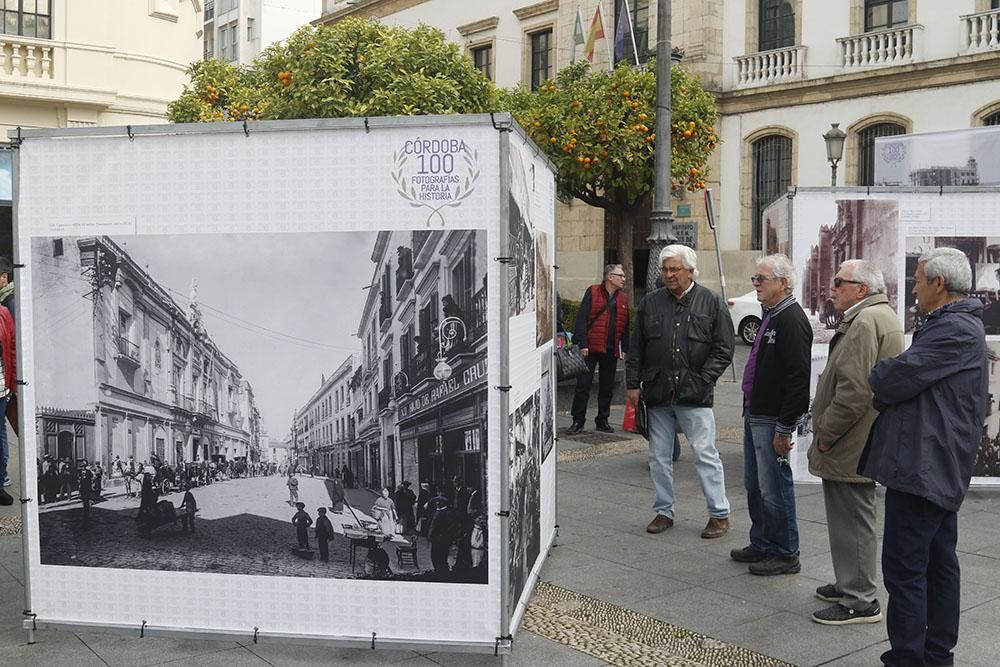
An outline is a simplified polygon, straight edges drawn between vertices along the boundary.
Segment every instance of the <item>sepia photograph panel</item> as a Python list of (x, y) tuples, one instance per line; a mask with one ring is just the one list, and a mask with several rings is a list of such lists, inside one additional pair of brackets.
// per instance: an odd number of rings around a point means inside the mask
[(511, 445), (510, 496), (510, 564), (508, 605), (511, 612), (515, 610), (532, 568), (540, 553), (541, 536), (540, 521), (540, 470), (541, 466), (539, 442), (539, 392), (537, 391), (520, 405), (511, 416), (510, 441)]
[(285, 234), (50, 237), (31, 239), (31, 270), (34, 291), (35, 409), (41, 563), (51, 565), (260, 575), (482, 583), (487, 582), (487, 231), (470, 229), (445, 231), (395, 231)]

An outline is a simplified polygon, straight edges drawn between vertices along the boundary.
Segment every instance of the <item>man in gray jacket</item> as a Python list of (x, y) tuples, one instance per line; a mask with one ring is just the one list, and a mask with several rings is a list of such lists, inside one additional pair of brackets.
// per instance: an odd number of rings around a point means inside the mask
[(640, 303), (626, 367), (627, 400), (634, 405), (641, 398), (647, 406), (650, 469), (655, 493), (653, 508), (655, 515), (646, 530), (650, 533), (659, 533), (673, 526), (675, 500), (672, 475), (673, 444), (678, 425), (683, 429), (694, 453), (694, 463), (707, 504), (709, 520), (701, 535), (704, 539), (720, 537), (728, 531), (730, 506), (725, 490), (723, 466), (715, 443), (715, 423), (712, 408), (715, 383), (731, 362), (734, 350), (734, 332), (728, 309), (720, 296), (695, 282), (697, 255), (690, 247), (669, 244), (658, 256), (665, 288), (652, 290)]
[(960, 570), (956, 549), (958, 534), (957, 513), (967, 493), (980, 444), (987, 405), (988, 369), (981, 301), (967, 296), (972, 284), (970, 263), (962, 251), (941, 246), (919, 256), (913, 290), (920, 310), (927, 318), (914, 334), (911, 346), (899, 356), (878, 362), (869, 378), (878, 415), (859, 464), (859, 473), (886, 486), (882, 566), (888, 597), (887, 630), (892, 649), (881, 655), (884, 665), (952, 665), (958, 636), (960, 608)]
[(826, 367), (819, 379), (812, 407), (814, 438), (808, 453), (810, 472), (822, 479), (835, 583), (821, 586), (816, 590), (817, 597), (834, 605), (813, 613), (814, 622), (829, 625), (879, 622), (883, 615), (876, 596), (877, 560), (875, 483), (857, 474), (858, 462), (877, 412), (873, 406), (868, 374), (877, 362), (903, 352), (904, 338), (899, 318), (889, 304), (882, 272), (874, 263), (863, 260), (848, 260), (842, 264), (833, 280), (832, 297), (836, 309), (845, 314), (830, 344)]

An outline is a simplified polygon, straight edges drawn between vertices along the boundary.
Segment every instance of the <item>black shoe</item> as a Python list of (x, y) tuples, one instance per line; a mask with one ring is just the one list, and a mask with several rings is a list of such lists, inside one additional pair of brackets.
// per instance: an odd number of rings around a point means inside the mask
[(569, 434), (576, 434), (582, 432), (584, 427), (584, 423), (574, 421), (570, 427), (565, 431)]
[(826, 584), (817, 588), (815, 592), (816, 597), (827, 602), (837, 603), (843, 598), (843, 592), (836, 588), (835, 584)]
[(5, 506), (9, 506), (13, 504), (14, 498), (4, 490), (5, 489), (0, 488), (0, 505)]
[(731, 550), (730, 555), (731, 559), (737, 562), (744, 563), (756, 563), (762, 561), (766, 558), (766, 554), (765, 554), (756, 550), (751, 546), (749, 545), (743, 548)]
[(812, 614), (812, 620), (817, 623), (828, 625), (840, 625), (866, 623), (876, 623), (881, 621), (883, 617), (878, 601), (874, 600), (865, 610), (854, 610), (841, 604), (837, 604)]
[(595, 427), (597, 431), (608, 433), (613, 433), (614, 431), (613, 427), (611, 427), (607, 421), (597, 421)]
[(769, 556), (759, 562), (749, 564), (749, 570), (750, 574), (761, 576), (770, 576), (786, 574), (796, 574), (800, 572), (801, 568), (798, 556), (791, 557)]

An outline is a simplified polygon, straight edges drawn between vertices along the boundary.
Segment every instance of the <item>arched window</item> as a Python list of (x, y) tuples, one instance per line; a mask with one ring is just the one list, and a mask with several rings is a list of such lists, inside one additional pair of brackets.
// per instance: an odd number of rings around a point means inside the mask
[(791, 0), (759, 0), (759, 32), (758, 47), (759, 51), (765, 51), (795, 45), (795, 32), (794, 9)]
[(1000, 110), (991, 113), (983, 117), (982, 122), (983, 126), (989, 126), (1000, 125)]
[(761, 249), (761, 233), (762, 213), (767, 206), (784, 193), (791, 184), (792, 160), (792, 139), (781, 135), (768, 135), (758, 139), (752, 143), (752, 225), (751, 229), (752, 249)]
[(879, 137), (896, 136), (906, 134), (906, 128), (901, 125), (890, 122), (883, 122), (869, 125), (858, 132), (858, 173), (857, 184), (861, 186), (873, 185), (875, 180), (874, 168), (875, 158), (875, 139)]

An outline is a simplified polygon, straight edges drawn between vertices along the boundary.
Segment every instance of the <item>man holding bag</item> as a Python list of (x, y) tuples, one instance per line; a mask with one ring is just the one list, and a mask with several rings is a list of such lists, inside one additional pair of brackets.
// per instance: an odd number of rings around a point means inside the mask
[(610, 408), (618, 359), (626, 359), (629, 329), (628, 297), (624, 290), (626, 276), (620, 264), (608, 264), (604, 270), (604, 279), (602, 283), (590, 286), (585, 293), (577, 316), (574, 331), (574, 339), (587, 366), (588, 372), (578, 376), (575, 394), (571, 410), (573, 421), (567, 432), (571, 434), (579, 433), (584, 428), (589, 397), (595, 369), (599, 372), (598, 411), (595, 421), (597, 430), (609, 433), (614, 431), (609, 422)]

